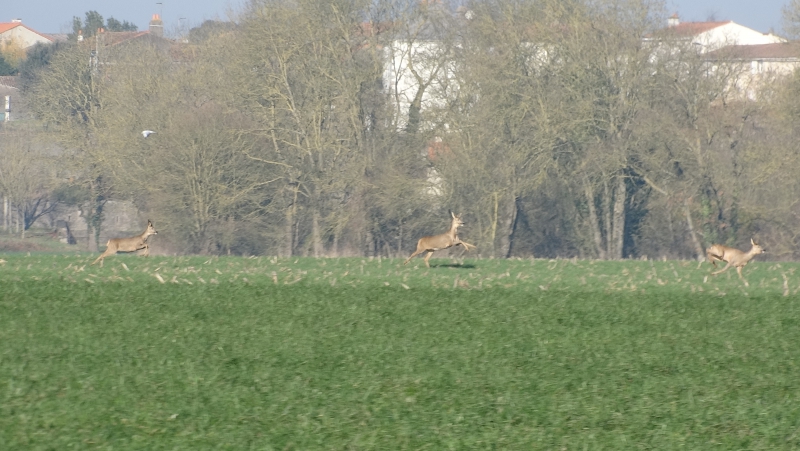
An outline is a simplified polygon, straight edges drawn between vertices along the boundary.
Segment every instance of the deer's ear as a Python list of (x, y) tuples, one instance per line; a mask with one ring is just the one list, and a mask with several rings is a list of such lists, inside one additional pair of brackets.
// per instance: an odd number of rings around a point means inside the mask
[(456, 215), (451, 211), (450, 211), (452, 218), (456, 218)]
[(756, 245), (756, 244), (753, 239), (752, 237), (751, 239), (751, 245)]

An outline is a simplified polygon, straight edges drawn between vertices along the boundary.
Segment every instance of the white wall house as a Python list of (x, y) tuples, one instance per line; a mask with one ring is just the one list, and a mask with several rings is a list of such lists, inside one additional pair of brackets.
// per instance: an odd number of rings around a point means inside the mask
[(800, 42), (782, 42), (780, 43), (753, 45), (735, 45), (724, 47), (716, 51), (708, 53), (707, 57), (711, 60), (723, 60), (739, 62), (747, 66), (751, 75), (774, 75), (778, 76), (789, 75), (800, 66)]
[(758, 98), (760, 89), (766, 86), (777, 78), (789, 75), (800, 67), (800, 42), (782, 42), (778, 43), (755, 45), (736, 45), (728, 46), (706, 54), (707, 61), (711, 67), (721, 63), (738, 65), (740, 69), (738, 76), (731, 80), (731, 89), (735, 89), (741, 97), (754, 100)]
[(14, 42), (19, 45), (24, 49), (39, 43), (50, 43), (54, 42), (54, 38), (45, 34), (36, 31), (24, 25), (20, 19), (15, 19), (10, 22), (4, 23), (0, 23), (0, 42), (5, 43)]
[[(384, 86), (394, 109), (398, 129), (406, 128), (409, 108), (422, 87), (424, 92), (419, 100), (422, 112), (429, 112), (436, 107), (443, 106), (449, 96), (449, 90), (457, 89), (452, 63), (444, 62), (448, 59), (450, 50), (443, 47), (442, 43), (434, 39), (405, 42), (398, 39), (384, 49), (385, 63), (383, 77)], [(774, 46), (787, 42), (785, 38), (769, 33), (763, 33), (730, 21), (681, 22), (677, 14), (669, 18), (667, 27), (654, 34), (642, 39), (658, 42), (665, 38), (668, 42), (676, 39), (691, 46), (701, 53), (708, 54), (727, 47), (746, 48), (752, 47), (751, 51), (737, 50), (736, 54), (743, 58), (753, 57), (754, 70), (771, 70), (778, 66), (785, 72), (789, 68), (784, 57), (769, 58), (755, 57), (760, 52), (773, 52)], [(426, 124), (420, 124), (424, 130)]]
[(686, 41), (697, 46), (702, 53), (714, 51), (726, 46), (737, 45), (742, 46), (772, 44), (786, 42), (785, 39), (770, 33), (763, 33), (730, 21), (688, 22), (681, 22), (677, 14), (668, 19), (668, 27), (664, 32), (680, 40)]

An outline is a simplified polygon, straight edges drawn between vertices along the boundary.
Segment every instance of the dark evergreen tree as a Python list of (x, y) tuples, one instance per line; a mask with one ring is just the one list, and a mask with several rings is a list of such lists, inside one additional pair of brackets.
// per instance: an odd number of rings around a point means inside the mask
[(108, 31), (116, 32), (125, 31), (137, 31), (138, 27), (133, 23), (126, 21), (119, 21), (118, 19), (111, 17), (106, 21), (101, 14), (93, 10), (85, 13), (85, 19), (83, 20), (77, 16), (73, 17), (73, 33), (69, 34), (69, 39), (75, 41), (80, 33), (85, 38), (91, 37), (96, 34), (98, 29), (102, 28)]
[(18, 74), (20, 78), (20, 88), (23, 92), (26, 91), (35, 84), (39, 71), (48, 66), (54, 55), (58, 52), (71, 44), (68, 42), (58, 41), (51, 44), (38, 43), (27, 50), (26, 57), (20, 64)]
[(2, 55), (0, 55), (0, 76), (5, 76), (16, 75), (18, 71), (11, 64), (6, 61)]

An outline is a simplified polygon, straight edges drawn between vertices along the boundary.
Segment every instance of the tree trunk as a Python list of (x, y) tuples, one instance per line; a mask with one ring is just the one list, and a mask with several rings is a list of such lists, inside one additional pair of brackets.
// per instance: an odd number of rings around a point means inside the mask
[(421, 103), (428, 84), (422, 82), (421, 78), (417, 76), (417, 82), (419, 83), (413, 99), (409, 105), (408, 114), (408, 121), (405, 128), (405, 131), (410, 134), (416, 134), (419, 130), (421, 111)]
[(603, 231), (605, 240), (605, 259), (614, 259), (614, 244), (612, 240), (613, 232), (613, 217), (612, 213), (613, 195), (613, 191), (609, 186), (607, 180), (603, 180), (603, 185), (602, 210), (603, 213), (604, 223)]
[(403, 226), (402, 219), (399, 224), (398, 239), (397, 248), (396, 253), (397, 257), (401, 257), (403, 254), (402, 246), (403, 242)]
[(339, 231), (334, 231), (332, 238), (332, 243), (331, 248), (329, 252), (329, 256), (334, 257), (340, 257), (339, 243), (341, 232)]
[(691, 216), (690, 203), (691, 198), (686, 198), (684, 205), (688, 231), (696, 252), (698, 261), (703, 261), (705, 257), (705, 254), (702, 246), (698, 238), (694, 228), (692, 218)]
[(294, 235), (293, 231), (294, 223), (294, 204), (292, 204), (286, 208), (285, 213), (284, 243), (283, 254), (287, 257), (291, 257), (294, 247), (293, 242)]
[(367, 230), (365, 234), (366, 246), (366, 250), (367, 256), (371, 257), (376, 255), (376, 249), (375, 242), (373, 234), (370, 230)]
[(419, 128), (421, 107), (421, 98), (424, 91), (420, 89), (414, 99), (409, 106), (408, 115), (408, 121), (406, 125), (406, 132), (410, 134), (416, 134)]
[(605, 247), (603, 243), (602, 235), (599, 222), (599, 218), (596, 209), (594, 192), (588, 179), (584, 178), (584, 191), (586, 198), (589, 211), (589, 226), (591, 230), (597, 257), (602, 260), (605, 259)]
[(626, 215), (625, 212), (625, 206), (627, 198), (626, 185), (626, 179), (620, 174), (617, 178), (617, 185), (614, 194), (613, 221), (613, 233), (611, 233), (612, 253), (608, 256), (613, 259), (622, 259), (623, 257)]
[(500, 241), (498, 249), (498, 257), (502, 258), (506, 258), (510, 257), (514, 229), (518, 213), (518, 209), (516, 196), (511, 195), (509, 196), (504, 196), (502, 204), (502, 211), (500, 219), (501, 233), (499, 237)]
[(323, 255), (323, 247), (319, 222), (320, 218), (319, 212), (315, 209), (312, 215), (312, 235), (313, 255), (316, 259)]
[(295, 185), (292, 189), (292, 200), (285, 210), (284, 241), (282, 252), (286, 257), (290, 257), (294, 255), (294, 250), (298, 240), (296, 234), (296, 224), (295, 224), (297, 213), (298, 190)]

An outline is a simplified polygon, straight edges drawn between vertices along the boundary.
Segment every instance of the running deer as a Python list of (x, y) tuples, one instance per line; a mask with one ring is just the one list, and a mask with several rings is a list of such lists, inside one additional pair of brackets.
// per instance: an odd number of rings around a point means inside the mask
[(713, 272), (712, 275), (716, 275), (726, 271), (732, 266), (736, 267), (740, 279), (744, 282), (745, 286), (750, 286), (742, 275), (742, 268), (755, 256), (766, 251), (751, 238), (751, 248), (747, 253), (740, 250), (718, 244), (714, 244), (706, 250), (708, 259), (716, 269), (716, 260), (727, 262), (727, 265), (721, 270)]
[(428, 251), (424, 259), (426, 266), (430, 268), (429, 260), (434, 251), (445, 249), (458, 245), (463, 245), (468, 252), (471, 247), (477, 247), (473, 245), (462, 241), (457, 235), (457, 229), (464, 224), (460, 216), (451, 212), (452, 219), (450, 229), (445, 233), (438, 235), (421, 237), (418, 242), (416, 251), (404, 262), (405, 266), (412, 258), (422, 253)]
[(149, 245), (147, 244), (147, 240), (151, 235), (155, 235), (158, 233), (154, 228), (151, 221), (149, 219), (146, 230), (141, 234), (133, 237), (123, 238), (113, 238), (108, 240), (106, 250), (91, 264), (94, 265), (99, 261), (102, 267), (104, 262), (104, 258), (115, 254), (118, 252), (134, 252), (142, 249), (146, 250), (141, 254), (145, 256), (149, 255)]

